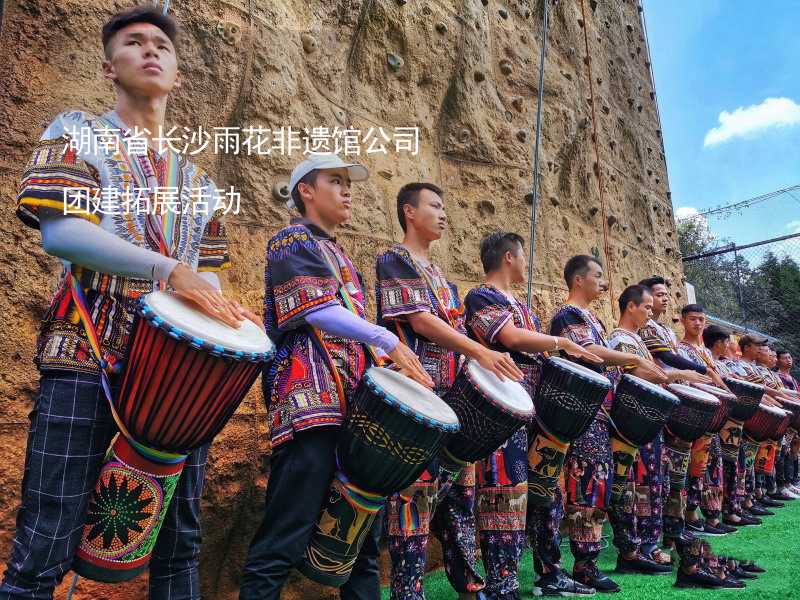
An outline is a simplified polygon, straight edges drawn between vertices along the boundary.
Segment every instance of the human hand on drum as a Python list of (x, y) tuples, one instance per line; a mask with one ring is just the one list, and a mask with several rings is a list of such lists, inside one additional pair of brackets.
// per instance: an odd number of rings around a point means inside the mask
[(660, 384), (667, 383), (669, 379), (665, 371), (654, 362), (637, 355), (635, 363), (636, 366), (634, 374), (637, 376), (652, 382)]
[(591, 352), (585, 348), (569, 339), (564, 337), (558, 337), (558, 349), (562, 350), (571, 356), (596, 364), (600, 364), (604, 362), (602, 358)]
[(184, 298), (193, 302), (206, 314), (223, 322), (232, 327), (237, 328), (241, 327), (241, 322), (247, 318), (263, 329), (263, 325), (257, 316), (234, 301), (225, 297), (221, 292), (208, 281), (181, 262), (172, 271), (167, 282), (177, 294)]
[(686, 381), (692, 383), (712, 384), (712, 378), (706, 375), (701, 374), (695, 371), (675, 369), (667, 372), (667, 376), (670, 383), (678, 381)]
[(474, 357), (480, 366), (492, 372), (503, 382), (507, 378), (516, 381), (521, 381), (524, 375), (515, 364), (509, 353), (504, 353), (498, 352), (482, 347), (481, 352)]
[(416, 354), (405, 343), (399, 342), (392, 351), (387, 353), (394, 363), (399, 372), (426, 387), (432, 390), (434, 383), (430, 376), (424, 369)]

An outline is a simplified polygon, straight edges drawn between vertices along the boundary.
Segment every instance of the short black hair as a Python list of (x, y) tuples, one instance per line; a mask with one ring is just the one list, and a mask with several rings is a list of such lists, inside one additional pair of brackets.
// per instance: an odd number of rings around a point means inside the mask
[(588, 270), (590, 264), (593, 262), (597, 264), (602, 268), (602, 264), (599, 259), (589, 255), (577, 255), (570, 258), (566, 263), (564, 269), (564, 278), (568, 288), (571, 288), (573, 280), (576, 275), (585, 275)]
[(524, 239), (516, 233), (499, 231), (489, 234), (483, 238), (480, 244), (480, 257), (484, 271), (487, 274), (498, 268), (501, 264), (506, 252), (516, 253), (517, 249), (517, 245), (524, 248)]
[(304, 216), (306, 212), (305, 206), (298, 189), (299, 182), (308, 185), (315, 185), (319, 173), (319, 169), (312, 169), (297, 181), (294, 188), (291, 191), (291, 197), (299, 213)]
[(413, 207), (418, 207), (419, 192), (426, 189), (431, 191), (442, 197), (443, 195), (443, 190), (434, 184), (426, 182), (413, 182), (402, 186), (397, 195), (397, 212), (398, 220), (403, 231), (406, 232), (406, 222), (404, 208), (407, 204)]
[(777, 357), (779, 357), (785, 354), (790, 354), (791, 356), (791, 352), (788, 349), (780, 347), (781, 348), (776, 348), (775, 350)]
[(619, 297), (618, 302), (620, 310), (620, 314), (624, 313), (629, 303), (632, 302), (638, 307), (643, 303), (645, 294), (650, 294), (650, 289), (644, 285), (638, 284), (634, 284), (625, 288)]
[(688, 304), (684, 306), (681, 310), (681, 316), (684, 317), (690, 313), (700, 313), (705, 314), (704, 308), (699, 304)]
[(704, 345), (710, 350), (717, 342), (726, 340), (730, 338), (729, 332), (720, 326), (714, 324), (710, 324), (704, 328), (702, 335)]
[(658, 285), (662, 285), (667, 286), (666, 281), (663, 277), (659, 276), (653, 276), (648, 278), (647, 278), (640, 281), (639, 284), (644, 286), (651, 290), (654, 286)]
[(102, 43), (106, 58), (109, 58), (109, 42), (118, 31), (130, 25), (140, 23), (149, 23), (161, 29), (171, 42), (177, 51), (180, 29), (176, 20), (171, 16), (163, 13), (159, 7), (151, 4), (147, 5), (135, 6), (115, 14), (103, 25), (101, 35)]

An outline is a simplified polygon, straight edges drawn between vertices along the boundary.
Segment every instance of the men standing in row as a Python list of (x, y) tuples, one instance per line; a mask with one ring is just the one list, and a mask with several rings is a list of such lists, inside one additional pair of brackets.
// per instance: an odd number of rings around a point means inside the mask
[[(397, 216), (404, 233), (404, 241), (378, 257), (376, 290), (378, 323), (392, 329), (414, 350), (435, 384), (433, 390), (441, 397), (451, 387), (463, 356), (474, 359), (483, 367), (499, 377), (522, 381), (523, 375), (508, 353), (492, 350), (469, 338), (464, 327), (464, 311), (455, 286), (447, 280), (440, 268), (431, 261), (430, 246), (441, 237), (447, 224), (442, 190), (430, 183), (412, 183), (402, 187), (397, 196)], [(433, 516), (442, 542), (446, 573), (454, 589), (464, 598), (473, 598), (485, 585), (475, 569), (477, 532), (474, 511), (475, 491), (474, 464), (464, 467), (454, 482), (441, 475), (439, 466), (435, 460), (412, 486), (389, 500), (387, 510), (389, 550), (392, 561), (391, 596), (393, 600), (423, 600), (424, 596), (422, 581), (427, 560), (427, 547)], [(419, 518), (412, 523), (401, 516), (415, 511)]]
[[(563, 509), (560, 488), (551, 504), (541, 507), (527, 504), (528, 437), (525, 427), (521, 429), (490, 457), (476, 465), (478, 490), (476, 509), (482, 555), (487, 577), (485, 593), (488, 600), (504, 600), (520, 597), (518, 575), (519, 560), (526, 544), (526, 520), (529, 521), (535, 568), (539, 577), (535, 583), (534, 595), (589, 595), (594, 591), (569, 578), (560, 567), (560, 556), (558, 526)], [(527, 268), (523, 239), (515, 233), (497, 232), (484, 237), (480, 246), (480, 255), (486, 278), (483, 284), (471, 290), (465, 297), (467, 327), (471, 336), (488, 347), (503, 352), (508, 352), (525, 375), (522, 384), (533, 398), (539, 382), (540, 370), (534, 355), (559, 349), (575, 357), (598, 363), (601, 359), (568, 339), (542, 334), (538, 317), (513, 295), (513, 286), (524, 282)]]

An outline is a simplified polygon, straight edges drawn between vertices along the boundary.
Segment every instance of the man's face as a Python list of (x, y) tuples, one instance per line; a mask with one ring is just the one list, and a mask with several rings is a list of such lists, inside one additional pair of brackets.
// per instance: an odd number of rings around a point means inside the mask
[(789, 352), (785, 352), (777, 356), (777, 366), (782, 370), (788, 370), (792, 368), (793, 364), (792, 356)]
[(608, 286), (604, 276), (602, 267), (596, 262), (590, 261), (585, 275), (576, 275), (573, 281), (575, 285), (581, 288), (589, 301), (593, 301), (602, 295), (606, 291)]
[(527, 274), (527, 259), (523, 247), (518, 243), (517, 243), (514, 250), (507, 253), (508, 257), (510, 254), (510, 265), (511, 279), (512, 283), (520, 283), (524, 282)]
[(298, 189), (307, 209), (312, 206), (323, 222), (327, 224), (341, 225), (350, 219), (352, 211), (352, 206), (350, 186), (351, 184), (347, 168), (320, 169), (313, 185), (298, 183)]
[(627, 309), (630, 315), (634, 320), (637, 330), (640, 329), (646, 325), (648, 320), (652, 317), (653, 297), (650, 293), (645, 293), (643, 296), (642, 303), (636, 306), (634, 302), (630, 302)]
[(684, 330), (689, 336), (694, 337), (702, 335), (702, 332), (705, 327), (706, 319), (704, 313), (694, 312), (690, 312), (681, 317), (681, 322), (684, 328)]
[(135, 23), (122, 28), (108, 42), (108, 57), (103, 63), (104, 75), (130, 94), (151, 97), (164, 96), (180, 85), (175, 49), (171, 41), (161, 29), (149, 23)]
[(653, 313), (656, 315), (662, 315), (666, 310), (669, 303), (669, 293), (665, 284), (657, 284), (652, 287), (653, 309)]
[(404, 206), (407, 226), (411, 226), (422, 239), (429, 241), (435, 241), (441, 238), (446, 226), (446, 214), (442, 198), (436, 193), (428, 189), (424, 189), (418, 192), (417, 207), (409, 204)]
[(710, 350), (715, 357), (720, 356), (724, 356), (728, 355), (728, 350), (730, 342), (730, 338), (724, 338), (726, 339), (717, 340), (714, 344)]

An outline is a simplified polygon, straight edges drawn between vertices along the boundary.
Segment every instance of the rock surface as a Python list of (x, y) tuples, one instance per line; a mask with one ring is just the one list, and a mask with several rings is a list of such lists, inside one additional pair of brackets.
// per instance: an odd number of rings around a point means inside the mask
[[(369, 153), (360, 158), (371, 168), (372, 179), (354, 188), (355, 216), (340, 237), (372, 285), (375, 253), (401, 236), (393, 201), (399, 186), (413, 180), (431, 180), (444, 188), (450, 226), (434, 255), (463, 292), (482, 278), (477, 247), (482, 235), (502, 227), (529, 238), (531, 173), (543, 0), (424, 0), (406, 3), (393, 0), (338, 0), (331, 2), (216, 0), (175, 0), (170, 9), (184, 23), (185, 35), (180, 54), (185, 82), (169, 106), (167, 123), (191, 127), (351, 127), (355, 128), (419, 126), (419, 155)], [(636, 1), (586, 2), (586, 24), (577, 0), (553, 7), (545, 77), (540, 204), (538, 213), (533, 303), (545, 323), (565, 294), (561, 273), (566, 256), (595, 252), (607, 261), (614, 292), (656, 272), (670, 278), (678, 305), (683, 282), (658, 119)], [(38, 383), (32, 361), (37, 325), (55, 288), (57, 263), (42, 252), (38, 233), (23, 228), (14, 217), (15, 189), (32, 145), (49, 119), (67, 107), (102, 112), (113, 103), (112, 86), (100, 76), (99, 28), (113, 9), (128, 7), (128, 2), (12, 0), (1, 4), (0, 122), (4, 128), (0, 141), (0, 213), (7, 228), (0, 241), (0, 309), (5, 316), (0, 351), (0, 556), (6, 558), (14, 529), (28, 420)], [(259, 523), (269, 452), (266, 411), (256, 388), (213, 446), (203, 504), (205, 537), (202, 558), (203, 597), (233, 600), (250, 536)], [(234, 264), (224, 283), (252, 309), (261, 311), (265, 242), (290, 216), (276, 196), (298, 156), (231, 156), (206, 152), (196, 157), (222, 187), (233, 185), (242, 193), (242, 211), (228, 221)], [(145, 599), (146, 578), (116, 587), (80, 581), (75, 599)], [(587, 29), (593, 81), (598, 151), (611, 256), (605, 256), (588, 76), (584, 55), (584, 25)], [(325, 598), (337, 596), (294, 575), (283, 598)], [(613, 324), (609, 298), (597, 307), (608, 326)]]

